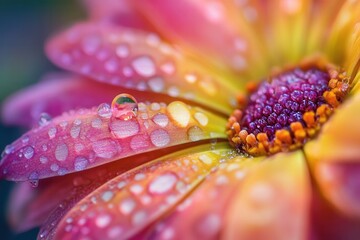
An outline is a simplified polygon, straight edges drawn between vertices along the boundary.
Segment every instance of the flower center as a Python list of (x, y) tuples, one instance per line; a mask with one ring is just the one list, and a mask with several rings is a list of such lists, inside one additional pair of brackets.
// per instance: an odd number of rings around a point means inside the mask
[(334, 66), (317, 63), (308, 63), (289, 69), (270, 77), (268, 81), (264, 81), (258, 85), (256, 89), (249, 90), (249, 97), (239, 96), (239, 109), (236, 109), (230, 117), (227, 126), (227, 132), (231, 144), (241, 151), (256, 156), (273, 154), (282, 151), (287, 151), (299, 148), (308, 140), (316, 135), (322, 124), (324, 124), (334, 110), (343, 100), (349, 89), (348, 79), (344, 74), (337, 71)]

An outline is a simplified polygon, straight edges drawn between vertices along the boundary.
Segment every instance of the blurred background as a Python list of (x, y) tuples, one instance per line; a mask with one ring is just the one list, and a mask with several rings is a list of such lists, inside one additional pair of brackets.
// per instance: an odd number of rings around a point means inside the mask
[[(54, 69), (54, 67), (46, 58), (43, 50), (44, 42), (51, 34), (64, 28), (77, 20), (84, 19), (85, 14), (80, 1), (72, 0), (38, 0), (34, 1), (30, 0), (1, 0), (0, 5), (0, 103), (3, 103), (4, 99), (16, 91), (32, 84), (39, 80), (43, 74)], [(12, 231), (6, 220), (6, 211), (7, 201), (11, 188), (12, 184), (4, 181), (0, 181), (0, 239), (5, 240), (36, 239), (38, 229), (36, 229), (21, 234), (17, 234)], [(0, 151), (1, 153), (5, 146), (20, 136), (24, 130), (13, 126), (6, 126), (0, 123)]]

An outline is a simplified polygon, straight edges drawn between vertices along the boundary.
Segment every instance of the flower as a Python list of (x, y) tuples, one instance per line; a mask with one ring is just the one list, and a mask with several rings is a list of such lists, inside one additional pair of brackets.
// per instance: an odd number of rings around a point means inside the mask
[[(57, 66), (70, 72), (50, 76), (44, 81), (16, 95), (5, 104), (4, 121), (30, 126), (30, 118), (35, 127), (5, 149), (0, 167), (2, 178), (15, 181), (30, 181), (33, 188), (26, 182), (18, 184), (13, 193), (10, 208), (10, 219), (19, 231), (40, 225), (39, 239), (117, 239), (121, 238), (190, 239), (356, 239), (359, 234), (359, 130), (358, 126), (360, 102), (358, 91), (360, 4), (355, 1), (286, 1), (212, 1), (109, 0), (103, 1), (87, 0), (90, 17), (86, 22), (77, 24), (50, 40), (46, 46), (47, 55)], [(289, 96), (271, 127), (281, 123), (282, 127), (273, 131), (260, 126), (264, 117), (265, 125), (270, 123), (269, 116), (285, 93)], [(270, 82), (263, 82), (252, 88), (248, 81), (258, 81), (272, 75)], [(314, 105), (300, 109), (306, 95)], [(309, 90), (300, 88), (296, 83), (309, 86)], [(260, 107), (255, 104), (266, 104), (273, 108)], [(309, 62), (303, 59), (320, 55)]]

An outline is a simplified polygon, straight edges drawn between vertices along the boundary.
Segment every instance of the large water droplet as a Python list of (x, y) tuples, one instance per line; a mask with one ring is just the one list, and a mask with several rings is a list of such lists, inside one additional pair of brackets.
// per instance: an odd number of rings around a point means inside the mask
[(39, 119), (40, 120), (38, 122), (39, 126), (44, 126), (48, 125), (51, 120), (51, 116), (49, 114), (45, 113), (41, 113)]
[(138, 109), (138, 105), (136, 99), (132, 96), (128, 94), (119, 94), (113, 99), (111, 107), (115, 118), (127, 121), (128, 120), (133, 119), (131, 118), (136, 117)]

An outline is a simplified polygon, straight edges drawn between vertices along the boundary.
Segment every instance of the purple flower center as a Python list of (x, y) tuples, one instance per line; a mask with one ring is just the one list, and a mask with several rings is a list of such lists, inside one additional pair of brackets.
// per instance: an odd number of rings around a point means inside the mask
[(306, 112), (311, 111), (315, 112), (318, 107), (326, 102), (322, 94), (329, 89), (328, 85), (330, 78), (329, 74), (316, 68), (312, 68), (304, 70), (297, 68), (276, 76), (267, 81), (262, 82), (256, 91), (250, 95), (246, 108), (243, 111), (243, 116), (239, 123), (242, 130), (246, 130), (249, 134), (253, 133), (256, 137), (258, 133), (266, 133), (270, 141), (274, 139), (276, 130), (285, 129), (289, 129), (292, 122), (300, 122), (305, 126), (303, 115)]

